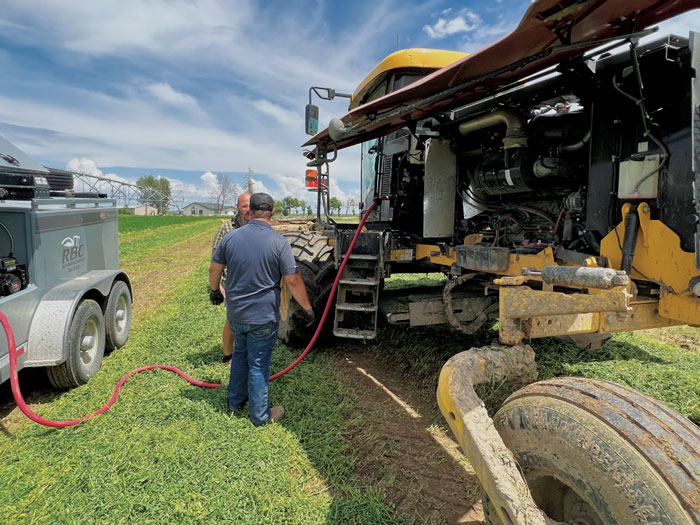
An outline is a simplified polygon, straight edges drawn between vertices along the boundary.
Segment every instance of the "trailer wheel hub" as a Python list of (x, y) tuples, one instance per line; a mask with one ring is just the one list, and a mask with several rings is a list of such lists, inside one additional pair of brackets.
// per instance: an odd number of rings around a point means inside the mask
[(80, 344), (80, 358), (86, 364), (91, 362), (94, 358), (96, 354), (99, 340), (98, 333), (98, 327), (94, 320), (90, 319), (84, 326)]

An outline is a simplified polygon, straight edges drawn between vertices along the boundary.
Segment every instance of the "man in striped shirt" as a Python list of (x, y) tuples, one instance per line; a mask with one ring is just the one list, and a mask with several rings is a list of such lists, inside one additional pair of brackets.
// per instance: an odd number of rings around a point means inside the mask
[[(226, 234), (248, 223), (250, 219), (250, 193), (243, 193), (238, 197), (237, 204), (237, 215), (231, 220), (225, 221), (220, 227), (215, 236), (212, 247), (212, 255)], [(222, 362), (230, 364), (232, 356), (234, 343), (234, 337), (230, 328), (229, 322), (227, 318), (223, 331), (223, 355)], [(225, 290), (226, 270), (224, 267), (220, 286), (220, 290), (225, 297)]]

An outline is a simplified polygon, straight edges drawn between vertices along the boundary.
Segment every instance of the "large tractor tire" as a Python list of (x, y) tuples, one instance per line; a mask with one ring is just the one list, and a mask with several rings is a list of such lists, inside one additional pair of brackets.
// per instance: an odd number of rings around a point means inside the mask
[[(553, 520), (594, 525), (652, 523), (674, 525), (700, 524), (700, 429), (690, 421), (652, 398), (612, 382), (580, 378), (560, 378), (534, 383), (512, 394), (494, 417), (495, 426), (520, 465), (535, 501)], [(484, 498), (484, 512), (488, 523), (501, 523), (489, 500)]]
[[(283, 234), (290, 243), (316, 317), (316, 324), (319, 322), (329, 296), (334, 278), (334, 266), (333, 249), (328, 243), (328, 238), (312, 232), (296, 231)], [(283, 342), (291, 346), (302, 346), (307, 344), (314, 332), (316, 326), (307, 326), (308, 322), (303, 311), (286, 286), (282, 286), (280, 305), (280, 324), (277, 337)], [(330, 311), (327, 319), (324, 332), (332, 325), (334, 312)]]
[(105, 350), (105, 323), (102, 311), (99, 305), (93, 300), (85, 299), (79, 305), (74, 314), (68, 333), (68, 348), (66, 361), (58, 366), (46, 367), (48, 378), (54, 387), (61, 389), (67, 389), (79, 386), (86, 383), (100, 368)]

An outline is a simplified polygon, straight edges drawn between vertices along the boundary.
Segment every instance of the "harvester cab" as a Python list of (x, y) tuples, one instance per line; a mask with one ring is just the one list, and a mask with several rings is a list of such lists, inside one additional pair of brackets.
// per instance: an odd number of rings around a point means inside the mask
[[(125, 272), (120, 269), (116, 201), (98, 193), (78, 193), (74, 191), (73, 173), (41, 166), (9, 142), (0, 137), (0, 309), (9, 320), (17, 345), (18, 367), (45, 367), (50, 381), (56, 388), (69, 388), (83, 384), (100, 368), (105, 349), (117, 349), (125, 344), (130, 331), (132, 299), (130, 282)], [(0, 338), (0, 383), (10, 379), (9, 349), (6, 338)]]
[[(437, 401), (485, 489), (484, 508), (490, 523), (700, 523), (700, 433), (695, 425), (653, 400), (620, 385), (572, 378), (536, 383), (512, 395), (492, 421), (471, 386), (485, 381), (536, 379), (533, 351), (522, 342), (546, 336), (565, 337), (593, 349), (613, 333), (682, 324), (700, 326), (700, 81), (700, 35), (655, 37), (653, 25), (698, 6), (690, 0), (561, 2), (542, 0), (533, 2), (517, 28), (503, 39), (469, 56), (432, 50), (411, 49), (392, 54), (371, 72), (353, 94), (348, 112), (305, 143), (318, 194), (317, 230), (288, 235), (307, 282), (312, 281), (319, 305), (327, 299), (329, 270), (348, 258), (338, 289), (333, 333), (338, 337), (375, 338), (379, 313), (390, 323), (413, 326), (446, 323), (469, 335), (491, 318), (499, 321), (499, 345), (458, 354), (443, 367)], [(352, 254), (346, 252), (353, 225), (338, 224), (328, 215), (329, 166), (343, 148), (361, 144), (361, 210), (378, 201)], [(383, 283), (392, 273), (443, 272), (448, 281), (441, 290), (384, 291)], [(304, 337), (295, 302), (284, 296), (280, 337), (291, 344)], [(317, 131), (309, 122), (320, 118), (317, 108), (307, 111), (307, 131)]]

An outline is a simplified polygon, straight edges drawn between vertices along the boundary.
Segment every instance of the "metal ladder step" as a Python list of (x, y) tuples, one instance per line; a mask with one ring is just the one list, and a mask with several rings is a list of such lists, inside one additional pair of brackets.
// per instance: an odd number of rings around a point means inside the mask
[(364, 304), (344, 303), (346, 304), (336, 304), (336, 310), (350, 311), (367, 312), (376, 312), (378, 309), (378, 305)]
[(339, 284), (353, 285), (364, 286), (379, 286), (379, 281), (372, 279), (340, 279)]
[(335, 328), (333, 332), (335, 336), (354, 339), (363, 339), (367, 340), (374, 339), (377, 335), (375, 330), (358, 330), (342, 328)]
[[(352, 253), (349, 257), (349, 260), (359, 260), (374, 261), (378, 260), (378, 255), (366, 254), (356, 254)], [(341, 258), (345, 258), (345, 254), (341, 256)]]

